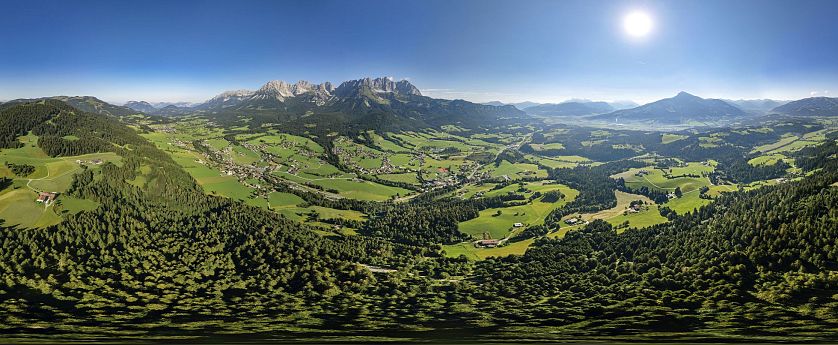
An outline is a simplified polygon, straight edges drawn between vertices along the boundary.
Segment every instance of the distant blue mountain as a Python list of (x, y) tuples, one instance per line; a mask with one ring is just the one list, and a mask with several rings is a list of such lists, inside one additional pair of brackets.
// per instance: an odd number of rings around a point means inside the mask
[(555, 104), (542, 104), (525, 109), (527, 113), (532, 115), (549, 116), (581, 116), (607, 113), (615, 110), (611, 105), (605, 102), (581, 101), (572, 101)]
[(614, 119), (627, 122), (634, 121), (652, 121), (664, 123), (682, 123), (692, 121), (713, 121), (729, 119), (746, 116), (746, 112), (722, 100), (716, 99), (705, 99), (685, 92), (681, 92), (674, 97), (663, 99), (634, 108), (621, 110), (598, 116), (596, 118), (609, 120)]
[(812, 97), (790, 102), (775, 108), (772, 111), (776, 113), (798, 116), (838, 116), (838, 98), (820, 97)]

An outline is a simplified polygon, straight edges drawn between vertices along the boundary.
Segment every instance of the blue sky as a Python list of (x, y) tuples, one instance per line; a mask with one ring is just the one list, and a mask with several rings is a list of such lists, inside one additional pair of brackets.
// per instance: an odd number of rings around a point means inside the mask
[[(649, 101), (670, 96), (682, 90), (706, 97), (793, 99), (838, 92), (838, 24), (834, 24), (838, 1), (744, 1), (683, 0), (675, 1), (312, 1), (7, 1), (0, 3), (4, 16), (0, 23), (0, 99), (68, 94), (91, 95), (116, 103), (137, 99), (152, 101), (200, 101), (228, 89), (254, 89), (271, 79), (339, 82), (369, 76), (408, 78), (428, 96), (483, 101), (525, 101), (554, 102), (572, 98)], [(651, 34), (638, 40), (625, 34), (622, 17), (633, 11), (643, 11), (653, 19)]]

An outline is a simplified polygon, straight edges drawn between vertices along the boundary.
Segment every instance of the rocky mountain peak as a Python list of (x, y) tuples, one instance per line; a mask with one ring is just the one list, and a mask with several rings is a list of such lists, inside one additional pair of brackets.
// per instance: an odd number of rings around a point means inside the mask
[(213, 99), (221, 99), (237, 97), (247, 97), (253, 94), (253, 91), (241, 89), (242, 90), (235, 90), (222, 92), (222, 93), (214, 97)]
[(322, 84), (314, 84), (308, 81), (301, 80), (293, 84), (280, 80), (273, 80), (264, 85), (254, 94), (254, 98), (261, 99), (275, 99), (280, 101), (284, 101), (288, 98), (295, 97), (314, 91), (316, 97), (321, 98), (329, 96), (333, 90), (332, 84), (327, 82)]
[(343, 96), (358, 95), (364, 93), (364, 90), (368, 90), (373, 93), (393, 93), (399, 95), (414, 95), (421, 96), (421, 92), (407, 80), (394, 81), (394, 79), (389, 77), (372, 78), (366, 78), (344, 82), (336, 89), (336, 93)]

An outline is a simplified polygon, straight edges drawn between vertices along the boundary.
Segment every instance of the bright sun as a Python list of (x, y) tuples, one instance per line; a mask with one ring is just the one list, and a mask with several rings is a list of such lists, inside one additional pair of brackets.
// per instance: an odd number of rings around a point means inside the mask
[(624, 17), (624, 28), (627, 34), (634, 37), (642, 37), (647, 35), (651, 32), (653, 25), (651, 17), (645, 12), (636, 11), (630, 13)]

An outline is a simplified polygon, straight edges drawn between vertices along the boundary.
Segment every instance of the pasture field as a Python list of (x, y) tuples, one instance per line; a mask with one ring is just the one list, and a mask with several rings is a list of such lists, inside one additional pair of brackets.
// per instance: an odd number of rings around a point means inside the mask
[[(310, 223), (309, 216), (313, 210), (320, 219), (329, 219), (338, 218), (356, 220), (364, 220), (366, 216), (362, 213), (357, 211), (332, 209), (318, 206), (303, 207), (295, 206), (291, 206), (287, 207), (282, 207), (274, 209), (274, 211), (293, 221)], [(319, 223), (325, 226), (325, 224)]]
[(709, 186), (710, 190), (706, 193), (711, 197), (715, 197), (725, 192), (730, 192), (738, 190), (738, 186), (728, 185), (713, 185)]
[[(526, 251), (536, 240), (535, 238), (528, 239), (516, 242), (506, 242), (503, 246), (492, 248), (477, 248), (470, 242), (466, 242), (449, 245), (443, 245), (443, 253), (448, 257), (457, 257), (464, 255), (471, 260), (482, 260), (491, 257), (500, 257), (512, 255), (523, 255)], [(547, 234), (546, 237), (551, 238), (562, 238), (567, 232), (581, 228), (581, 226), (564, 226)]]
[[(635, 228), (642, 229), (650, 226), (667, 222), (666, 218), (660, 215), (659, 206), (654, 204), (645, 206), (641, 211), (634, 213), (625, 213), (606, 219), (605, 220), (613, 226), (617, 226), (622, 224), (627, 221), (629, 222), (629, 228)], [(619, 228), (616, 232), (621, 233), (628, 228)]]
[[(682, 197), (669, 200), (664, 205), (681, 214), (692, 211), (711, 202), (710, 200), (699, 198), (699, 189), (705, 186), (710, 187), (714, 187), (705, 175), (713, 171), (713, 164), (705, 165), (691, 161), (686, 167), (675, 167), (663, 170), (652, 167), (648, 167), (640, 169), (634, 169), (612, 176), (612, 178), (623, 177), (627, 187), (636, 189), (645, 186), (649, 188), (667, 192), (672, 192), (679, 186), (682, 192)], [(641, 170), (647, 170), (649, 173), (640, 177), (635, 174)], [(725, 188), (721, 186), (716, 186), (717, 193)], [(682, 177), (667, 178), (665, 174), (672, 176), (680, 176)], [(697, 175), (701, 177), (688, 177), (683, 175)]]
[(535, 151), (558, 150), (563, 149), (566, 147), (561, 143), (550, 143), (546, 144), (530, 144), (530, 145)]
[(290, 193), (278, 192), (273, 192), (268, 195), (268, 199), (269, 207), (272, 209), (294, 206), (304, 203), (304, 200), (298, 196)]
[(316, 212), (321, 219), (340, 218), (354, 220), (364, 220), (365, 216), (363, 213), (351, 210), (340, 210), (327, 208), (319, 206), (300, 207), (299, 205), (306, 203), (303, 199), (296, 195), (288, 193), (278, 192), (273, 192), (268, 195), (268, 201), (271, 209), (276, 212), (281, 214), (288, 218), (298, 221), (305, 221), (308, 216), (312, 211)]
[(366, 219), (366, 215), (361, 212), (352, 210), (342, 210), (334, 209), (318, 206), (313, 206), (306, 208), (318, 213), (322, 219), (340, 218), (359, 221)]
[[(112, 152), (87, 154), (78, 156), (50, 157), (37, 146), (38, 136), (30, 134), (18, 139), (25, 145), (19, 148), (0, 150), (0, 177), (7, 177), (13, 179), (13, 185), (0, 192), (0, 217), (6, 225), (15, 225), (23, 227), (36, 228), (45, 227), (59, 223), (63, 219), (59, 214), (74, 213), (99, 206), (94, 201), (76, 199), (61, 195), (71, 184), (75, 174), (83, 171), (83, 164), (88, 169), (99, 170), (100, 166), (89, 162), (96, 159), (120, 165), (122, 157)], [(35, 167), (34, 172), (25, 177), (17, 176), (5, 166), (6, 162), (10, 163), (31, 165)], [(48, 206), (35, 202), (39, 192), (54, 192), (59, 193), (57, 200)]]
[(800, 139), (799, 137), (790, 133), (786, 133), (776, 142), (769, 144), (758, 146), (753, 149), (750, 153), (770, 152), (776, 150), (792, 143)]
[(790, 159), (785, 156), (785, 155), (777, 153), (772, 154), (767, 154), (755, 157), (749, 160), (748, 163), (753, 166), (769, 165), (773, 165), (780, 161), (785, 161), (791, 165), (794, 161)]
[[(613, 208), (594, 213), (582, 214), (581, 219), (586, 221), (590, 221), (598, 219), (605, 220), (614, 226), (619, 225), (626, 221), (629, 221), (629, 227), (643, 228), (649, 226), (666, 222), (666, 218), (660, 215), (659, 210), (659, 206), (654, 204), (652, 200), (645, 196), (637, 194), (626, 193), (621, 191), (615, 191), (615, 196), (617, 200), (617, 205)], [(638, 213), (625, 213), (631, 202), (637, 200), (644, 201), (645, 205)], [(577, 217), (577, 215), (567, 215), (564, 219)], [(626, 229), (618, 229), (619, 233)]]
[[(625, 172), (613, 175), (612, 178), (623, 178), (626, 185), (631, 188), (639, 188), (645, 186), (649, 188), (669, 192), (674, 191), (676, 187), (680, 187), (681, 191), (685, 194), (692, 191), (697, 190), (701, 187), (710, 185), (710, 181), (705, 175), (711, 173), (714, 169), (712, 164), (706, 166), (700, 163), (694, 162), (689, 162), (686, 167), (675, 167), (668, 169), (661, 170), (651, 166), (643, 168), (637, 168), (631, 169)], [(644, 170), (649, 173), (641, 176), (636, 176), (640, 170)], [(685, 175), (693, 175), (698, 177), (683, 176)]]
[(666, 133), (661, 136), (661, 143), (663, 144), (667, 144), (688, 138), (688, 136), (684, 135), (674, 134), (670, 133)]
[(233, 145), (231, 155), (233, 160), (236, 164), (243, 165), (247, 165), (257, 163), (262, 161), (262, 157), (257, 153), (240, 145)]
[[(483, 233), (488, 232), (495, 239), (501, 239), (506, 237), (512, 232), (514, 223), (522, 223), (526, 226), (543, 224), (545, 216), (552, 210), (562, 206), (576, 198), (579, 192), (562, 184), (545, 184), (544, 181), (540, 181), (526, 184), (528, 192), (516, 192), (528, 198), (536, 191), (544, 192), (554, 190), (559, 190), (564, 194), (564, 198), (554, 203), (544, 202), (538, 199), (523, 205), (488, 209), (480, 211), (477, 218), (460, 223), (458, 227), (461, 232), (480, 238)], [(518, 189), (518, 185), (514, 184), (503, 189), (489, 192), (487, 194), (495, 191), (497, 196), (507, 188), (511, 191)], [(497, 215), (499, 210), (501, 214)]]
[(462, 187), (458, 190), (454, 192), (454, 194), (464, 199), (467, 199), (473, 197), (478, 193), (482, 192), (484, 193), (491, 190), (496, 185), (493, 183), (483, 183), (481, 184), (470, 184)]
[(485, 259), (489, 257), (502, 257), (512, 255), (522, 255), (526, 252), (527, 248), (535, 242), (535, 239), (528, 239), (521, 241), (512, 243), (508, 243), (503, 246), (492, 248), (475, 248), (471, 242), (467, 242), (443, 246), (443, 251), (447, 257), (451, 257), (455, 258), (463, 255), (470, 260), (476, 261)]
[(409, 172), (405, 173), (385, 174), (377, 175), (378, 178), (385, 180), (397, 182), (401, 182), (413, 184), (420, 184), (416, 174), (417, 173)]
[(711, 136), (707, 137), (699, 137), (699, 145), (700, 147), (709, 148), (717, 147), (724, 142), (722, 138)]
[(525, 177), (547, 178), (547, 171), (539, 168), (538, 165), (526, 163), (510, 163), (509, 161), (503, 160), (499, 165), (489, 164), (483, 167), (483, 171), (488, 171), (491, 177), (497, 178), (505, 176), (512, 180), (521, 179)]
[(546, 166), (553, 169), (562, 168), (572, 168), (578, 165), (578, 163), (557, 160), (549, 157), (544, 157), (526, 154), (528, 155), (523, 156), (530, 161), (535, 162), (540, 165)]
[(52, 225), (58, 223), (62, 220), (53, 210), (52, 206), (46, 207), (42, 204), (35, 202), (38, 193), (23, 186), (16, 189), (10, 188), (0, 192), (0, 218), (5, 226), (18, 226), (26, 228), (34, 228)]
[(372, 201), (382, 201), (390, 199), (395, 196), (404, 196), (412, 193), (412, 191), (397, 187), (393, 187), (359, 179), (337, 178), (333, 179), (326, 179), (312, 180), (311, 183), (321, 186), (326, 189), (334, 189), (338, 191), (340, 195), (349, 198)]
[(368, 133), (373, 140), (373, 143), (384, 151), (396, 153), (408, 153), (412, 151), (399, 145), (385, 138), (374, 131), (368, 131)]
[(682, 197), (669, 200), (664, 205), (668, 207), (674, 211), (679, 214), (684, 214), (696, 210), (702, 206), (706, 205), (712, 202), (711, 200), (705, 199), (700, 198), (697, 190), (694, 192), (684, 193)]
[(779, 154), (797, 151), (805, 147), (818, 145), (826, 140), (826, 135), (834, 130), (829, 128), (807, 133), (800, 135), (796, 135), (789, 133), (784, 134), (777, 142), (756, 147), (750, 153), (756, 153)]
[(553, 168), (572, 168), (577, 166), (580, 164), (588, 164), (593, 162), (585, 157), (577, 156), (539, 156), (527, 154), (524, 157), (529, 160), (548, 167)]

